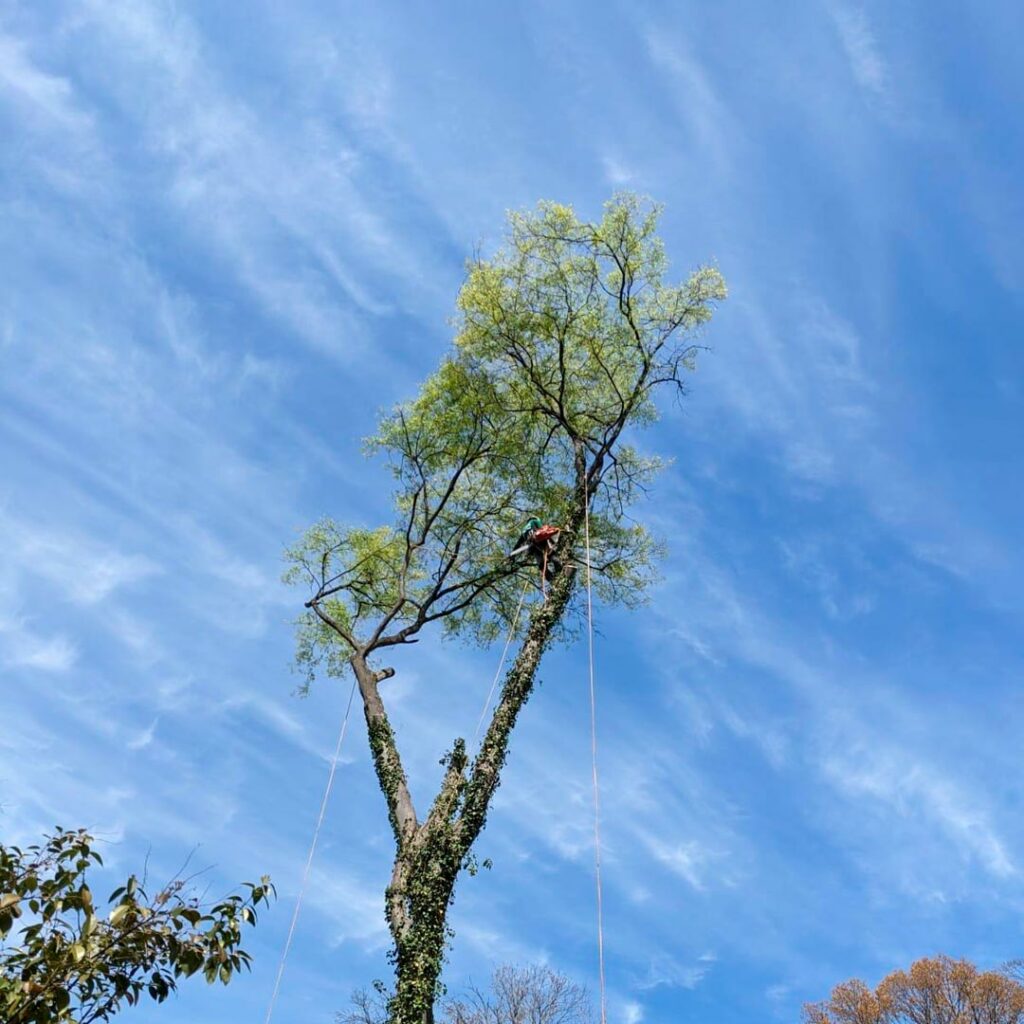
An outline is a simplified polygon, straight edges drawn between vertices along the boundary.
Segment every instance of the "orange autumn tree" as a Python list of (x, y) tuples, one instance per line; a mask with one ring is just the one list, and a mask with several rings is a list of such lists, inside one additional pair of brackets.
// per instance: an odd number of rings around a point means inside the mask
[(873, 991), (858, 978), (836, 985), (827, 1001), (804, 1005), (803, 1024), (1024, 1024), (1024, 985), (1013, 976), (1014, 970), (982, 971), (968, 961), (939, 956), (917, 960), (908, 971), (898, 970), (885, 977)]

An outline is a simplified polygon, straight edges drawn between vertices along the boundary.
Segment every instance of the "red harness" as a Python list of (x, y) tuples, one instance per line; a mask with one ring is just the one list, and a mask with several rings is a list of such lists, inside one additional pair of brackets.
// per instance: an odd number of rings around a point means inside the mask
[(560, 533), (560, 528), (550, 525), (544, 525), (534, 530), (531, 536), (532, 542), (543, 542), (548, 540)]
[(542, 525), (533, 531), (530, 538), (531, 544), (542, 547), (543, 555), (541, 570), (541, 589), (546, 601), (546, 581), (548, 557), (550, 548), (549, 542), (560, 533), (560, 528), (550, 525)]

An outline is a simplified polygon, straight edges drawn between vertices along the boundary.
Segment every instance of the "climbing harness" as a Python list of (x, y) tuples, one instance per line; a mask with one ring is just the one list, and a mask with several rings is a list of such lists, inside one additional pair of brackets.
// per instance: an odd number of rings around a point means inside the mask
[[(542, 554), (541, 569), (541, 585), (542, 593), (546, 600), (546, 583), (549, 577), (548, 572), (549, 561), (556, 538), (560, 532), (560, 528), (549, 525), (545, 525), (534, 531), (533, 536), (533, 545), (541, 547)], [(557, 573), (561, 565), (553, 567), (552, 574)]]
[(538, 544), (549, 542), (560, 533), (560, 528), (550, 525), (543, 525), (533, 532), (533, 543)]
[(278, 969), (264, 1024), (270, 1024), (277, 1000), (286, 963), (295, 933), (304, 894), (308, 881), (320, 833), (324, 820), (335, 777), (341, 750), (346, 733), (357, 682), (353, 680), (321, 803), (318, 817), (311, 842), (292, 917)]
[(508, 558), (513, 558), (521, 554), (530, 553), (537, 563), (540, 570), (541, 590), (546, 599), (546, 583), (561, 570), (561, 563), (553, 555), (556, 538), (561, 531), (559, 527), (543, 523), (538, 517), (532, 517), (525, 525), (524, 531), (517, 540)]

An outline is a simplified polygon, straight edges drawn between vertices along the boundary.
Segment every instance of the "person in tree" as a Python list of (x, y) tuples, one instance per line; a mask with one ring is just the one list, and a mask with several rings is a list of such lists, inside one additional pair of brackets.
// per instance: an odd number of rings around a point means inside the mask
[(528, 520), (509, 557), (514, 558), (522, 554), (527, 554), (534, 559), (541, 573), (543, 590), (544, 582), (551, 582), (562, 568), (562, 562), (553, 554), (560, 528), (545, 523), (539, 518), (533, 517)]

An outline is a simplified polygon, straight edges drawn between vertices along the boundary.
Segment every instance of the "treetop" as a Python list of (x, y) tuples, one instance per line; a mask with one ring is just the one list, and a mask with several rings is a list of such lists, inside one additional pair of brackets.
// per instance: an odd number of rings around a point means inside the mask
[[(314, 594), (299, 625), (298, 661), (306, 669), (340, 670), (349, 655), (414, 641), (425, 627), (437, 622), (446, 633), (488, 643), (506, 629), (532, 572), (507, 557), (523, 521), (543, 510), (547, 522), (560, 526), (587, 501), (595, 589), (603, 600), (636, 605), (653, 579), (657, 545), (642, 526), (629, 518), (628, 510), (660, 466), (623, 440), (624, 431), (656, 419), (655, 392), (665, 384), (680, 393), (699, 349), (695, 337), (727, 290), (716, 268), (700, 266), (679, 284), (665, 284), (667, 262), (657, 230), (659, 206), (629, 193), (614, 195), (598, 221), (582, 221), (569, 206), (543, 201), (534, 211), (510, 213), (504, 243), (491, 256), (472, 259), (458, 297), (453, 347), (413, 399), (385, 413), (366, 450), (387, 459), (395, 482), (393, 522), (379, 527), (345, 526), (327, 518), (311, 528), (290, 551), (286, 580), (307, 583)], [(579, 536), (560, 536), (569, 557), (583, 561)]]

